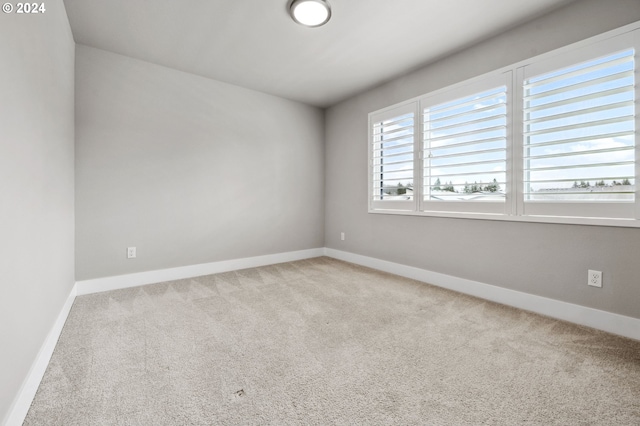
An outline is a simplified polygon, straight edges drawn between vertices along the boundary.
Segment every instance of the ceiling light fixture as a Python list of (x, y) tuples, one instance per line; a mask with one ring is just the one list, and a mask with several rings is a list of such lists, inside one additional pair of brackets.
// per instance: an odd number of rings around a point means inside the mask
[(328, 22), (331, 17), (331, 10), (330, 6), (326, 0), (294, 0), (290, 6), (289, 12), (294, 21), (302, 25), (309, 27), (317, 27), (323, 25)]

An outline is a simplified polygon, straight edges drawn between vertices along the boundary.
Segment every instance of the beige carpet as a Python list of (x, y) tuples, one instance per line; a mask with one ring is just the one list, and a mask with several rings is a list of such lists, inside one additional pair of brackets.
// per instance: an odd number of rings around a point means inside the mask
[(313, 259), (98, 294), (77, 298), (26, 420), (26, 425), (252, 425), (263, 424), (476, 425), (481, 424), (640, 425), (640, 343), (440, 289), (429, 285), (323, 257)]

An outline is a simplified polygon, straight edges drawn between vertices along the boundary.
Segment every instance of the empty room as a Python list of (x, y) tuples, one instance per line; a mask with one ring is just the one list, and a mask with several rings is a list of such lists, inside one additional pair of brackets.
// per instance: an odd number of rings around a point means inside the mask
[(6, 0), (0, 14), (0, 425), (23, 425), (636, 425), (640, 424), (640, 222), (638, 115), (640, 92), (640, 2), (636, 0), (194, 0), (190, 1), (94, 0), (44, 0), (30, 4)]

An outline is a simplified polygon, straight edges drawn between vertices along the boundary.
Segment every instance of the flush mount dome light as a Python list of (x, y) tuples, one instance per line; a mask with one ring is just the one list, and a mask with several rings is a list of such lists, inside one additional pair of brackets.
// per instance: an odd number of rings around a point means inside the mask
[(291, 4), (290, 9), (290, 13), (294, 21), (302, 25), (310, 27), (317, 27), (323, 25), (328, 22), (331, 16), (331, 8), (326, 0), (294, 0)]

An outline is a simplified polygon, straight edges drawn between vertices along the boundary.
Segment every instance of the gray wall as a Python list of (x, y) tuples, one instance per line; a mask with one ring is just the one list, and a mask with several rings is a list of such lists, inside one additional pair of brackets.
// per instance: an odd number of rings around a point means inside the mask
[(46, 13), (39, 15), (21, 15), (0, 13), (0, 160), (0, 302), (0, 424), (6, 416), (29, 370), (72, 289), (74, 282), (74, 170), (74, 44), (62, 0), (46, 1)]
[[(630, 316), (640, 318), (640, 261), (640, 229), (567, 225), (525, 223), (367, 214), (367, 114), (381, 108), (519, 61), (635, 21), (640, 20), (640, 3), (636, 0), (581, 0), (551, 14), (544, 16), (330, 108), (326, 114), (326, 205), (325, 240), (328, 247), (382, 259)], [(586, 285), (587, 269), (603, 270), (604, 288), (598, 289)], [(340, 241), (340, 231), (346, 232), (346, 241)]]
[[(323, 217), (324, 213), (324, 111), (312, 107), (81, 45), (76, 50), (76, 279), (80, 280), (319, 247), (324, 245)], [(127, 246), (137, 246), (138, 258), (126, 260)]]

